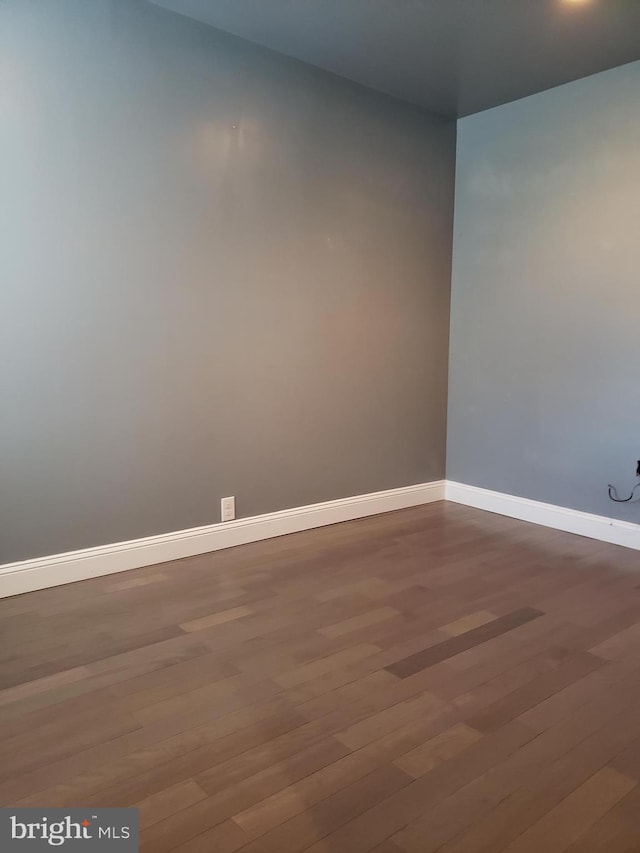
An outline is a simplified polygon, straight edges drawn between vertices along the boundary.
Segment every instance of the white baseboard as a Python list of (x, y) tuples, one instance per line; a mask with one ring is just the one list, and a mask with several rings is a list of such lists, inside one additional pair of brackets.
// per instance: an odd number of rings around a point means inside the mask
[(621, 521), (450, 481), (437, 481), (295, 508), (220, 524), (216, 524), (51, 556), (7, 564), (0, 566), (0, 598), (188, 557), (310, 529), (446, 499), (450, 501), (629, 548), (640, 550), (640, 525)]
[(633, 549), (640, 549), (640, 525), (622, 521), (545, 503), (446, 480), (445, 491), (446, 500), (459, 503), (522, 520)]
[(280, 511), (224, 523), (195, 528), (40, 558), (7, 564), (0, 566), (0, 598), (197, 555), (327, 525), (442, 500), (445, 492), (445, 481), (436, 481)]

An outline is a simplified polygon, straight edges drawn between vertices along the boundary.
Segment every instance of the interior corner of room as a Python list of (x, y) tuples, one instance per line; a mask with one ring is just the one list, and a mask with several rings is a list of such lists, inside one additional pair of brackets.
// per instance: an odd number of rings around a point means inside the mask
[(0, 853), (58, 849), (150, 853), (639, 853), (640, 845), (640, 409), (638, 354), (640, 297), (640, 0), (0, 0)]
[[(430, 102), (411, 103), (412, 88), (375, 92), (374, 77), (356, 81), (339, 72), (341, 37), (353, 23), (354, 4), (345, 2), (331, 50), (311, 64), (283, 54), (301, 12), (291, 10), (291, 30), (276, 30), (254, 2), (251, 33), (243, 30), (229, 2), (216, 4), (220, 20), (195, 21), (205, 2), (118, 0), (7, 1), (0, 6), (1, 234), (0, 595), (6, 595), (187, 556), (286, 533), (445, 498), (639, 549), (638, 503), (609, 500), (609, 482), (624, 496), (633, 489), (640, 450), (637, 339), (640, 194), (640, 61), (627, 61), (564, 83), (549, 62), (538, 92), (516, 99), (507, 81), (492, 83), (496, 106), (474, 89), (461, 107), (424, 83)], [(235, 520), (221, 521), (220, 500), (235, 497)]]

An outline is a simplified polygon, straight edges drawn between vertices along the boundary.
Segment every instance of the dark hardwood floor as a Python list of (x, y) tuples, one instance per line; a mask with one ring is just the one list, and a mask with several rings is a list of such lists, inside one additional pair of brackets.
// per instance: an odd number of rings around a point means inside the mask
[(0, 804), (15, 806), (139, 806), (144, 853), (352, 853), (414, 851), (452, 853), (580, 853), (640, 851), (640, 554), (453, 504), (438, 503), (0, 601)]

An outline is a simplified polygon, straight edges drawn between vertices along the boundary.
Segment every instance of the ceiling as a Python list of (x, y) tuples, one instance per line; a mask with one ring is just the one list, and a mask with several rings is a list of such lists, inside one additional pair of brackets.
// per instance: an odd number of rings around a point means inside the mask
[(152, 0), (158, 4), (434, 112), (451, 117), (463, 116), (640, 58), (640, 0)]

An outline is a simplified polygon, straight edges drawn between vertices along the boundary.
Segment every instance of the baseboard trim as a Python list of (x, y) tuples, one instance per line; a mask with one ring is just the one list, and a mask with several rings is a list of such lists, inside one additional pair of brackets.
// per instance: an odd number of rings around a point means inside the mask
[(446, 500), (467, 505), (491, 512), (564, 531), (609, 543), (640, 550), (640, 525), (622, 521), (485, 489), (446, 480), (445, 491)]
[(219, 524), (210, 525), (46, 557), (7, 564), (0, 566), (0, 598), (188, 557), (332, 524), (443, 500), (445, 493), (445, 481), (430, 482), (290, 509)]
[(446, 500), (640, 551), (640, 525), (608, 518), (451, 481), (435, 481), (410, 486), (300, 507), (219, 524), (205, 526), (51, 556), (7, 564), (0, 566), (0, 598), (171, 561), (324, 526), (442, 500)]

